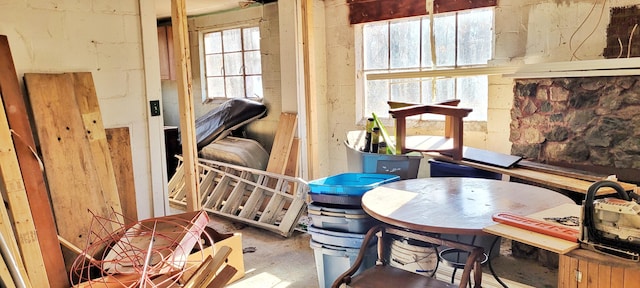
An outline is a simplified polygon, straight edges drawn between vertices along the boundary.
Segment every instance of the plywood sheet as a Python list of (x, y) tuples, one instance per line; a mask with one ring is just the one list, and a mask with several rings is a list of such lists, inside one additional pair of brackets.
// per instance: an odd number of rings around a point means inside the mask
[[(73, 78), (71, 74), (42, 74), (28, 73), (24, 76), (32, 108), (51, 196), (51, 200), (59, 234), (77, 247), (86, 247), (89, 234), (92, 215), (109, 218), (112, 211), (102, 193), (89, 141), (86, 134), (82, 117), (74, 92)], [(68, 265), (74, 260), (67, 257), (65, 261)]]
[(124, 217), (125, 224), (135, 223), (138, 219), (134, 178), (129, 127), (120, 127), (118, 128), (106, 128), (106, 133), (107, 141), (109, 145), (110, 153), (120, 201)]

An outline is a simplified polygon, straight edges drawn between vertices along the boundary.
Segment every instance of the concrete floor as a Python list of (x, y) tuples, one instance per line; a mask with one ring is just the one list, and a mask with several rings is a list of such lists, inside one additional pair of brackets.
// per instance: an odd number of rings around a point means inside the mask
[[(220, 232), (228, 233), (235, 232), (242, 233), (244, 256), (245, 276), (237, 281), (226, 286), (232, 288), (265, 288), (269, 287), (278, 288), (314, 288), (319, 286), (318, 277), (314, 255), (314, 250), (310, 246), (310, 234), (296, 230), (291, 237), (286, 238), (271, 232), (242, 224), (234, 223), (219, 217), (211, 216), (213, 227)], [(492, 260), (494, 270), (509, 287), (557, 287), (557, 269), (546, 268), (537, 262), (532, 260), (518, 259), (511, 256), (510, 241), (503, 241), (501, 247), (501, 254)], [(490, 274), (485, 274), (483, 278), (483, 287), (501, 287)], [(451, 272), (446, 267), (437, 269), (446, 274)], [(443, 279), (450, 279), (448, 275), (437, 275)], [(489, 273), (489, 268), (484, 266), (483, 271)]]

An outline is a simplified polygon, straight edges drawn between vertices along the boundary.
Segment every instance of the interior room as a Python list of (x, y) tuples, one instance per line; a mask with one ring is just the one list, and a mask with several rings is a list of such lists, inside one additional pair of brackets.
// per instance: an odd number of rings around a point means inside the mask
[(640, 223), (638, 190), (640, 162), (640, 40), (640, 1), (625, 0), (120, 0), (116, 1), (0, 0), (0, 120), (0, 190), (3, 203), (0, 213), (0, 287), (342, 287), (417, 287), (636, 287), (640, 278)]

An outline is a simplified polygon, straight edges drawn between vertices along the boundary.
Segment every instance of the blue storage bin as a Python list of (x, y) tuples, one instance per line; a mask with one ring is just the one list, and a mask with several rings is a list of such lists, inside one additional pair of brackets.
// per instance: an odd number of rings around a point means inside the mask
[(321, 229), (310, 225), (307, 229), (308, 233), (311, 234), (311, 240), (329, 245), (350, 248), (360, 248), (364, 239), (365, 234), (342, 232)]
[(310, 188), (311, 192), (321, 194), (330, 194), (351, 195), (360, 196), (372, 189), (383, 184), (400, 180), (400, 176), (389, 174), (361, 173), (345, 173), (310, 181), (308, 184)]
[(363, 209), (359, 206), (352, 206), (336, 205), (313, 202), (308, 205), (308, 215), (311, 219), (314, 227), (338, 232), (361, 233), (365, 233), (374, 225), (378, 223), (375, 219), (365, 213)]
[[(359, 253), (359, 248), (351, 248), (336, 246), (310, 240), (310, 246), (314, 251), (315, 264), (317, 271), (319, 288), (330, 288), (332, 284), (339, 276), (350, 268), (354, 263)], [(354, 275), (356, 275), (369, 268), (374, 266), (377, 258), (376, 249), (376, 245), (372, 244), (366, 248), (367, 252), (364, 256), (363, 263)]]
[(479, 169), (463, 165), (441, 161), (433, 159), (428, 160), (430, 167), (430, 177), (459, 177), (478, 178), (491, 179), (502, 180), (502, 174)]
[(398, 175), (402, 179), (417, 179), (420, 163), (423, 158), (422, 153), (416, 152), (412, 152), (400, 155), (394, 155), (373, 153), (363, 152), (356, 148), (356, 146), (345, 141), (344, 144), (346, 148), (347, 154), (348, 171), (353, 172), (374, 173)]

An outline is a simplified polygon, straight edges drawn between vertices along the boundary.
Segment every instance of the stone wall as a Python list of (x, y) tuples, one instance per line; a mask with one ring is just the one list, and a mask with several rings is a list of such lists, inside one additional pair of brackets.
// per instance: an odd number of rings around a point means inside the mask
[(540, 79), (520, 79), (515, 81), (514, 90), (514, 103), (511, 111), (510, 140), (513, 144), (511, 154), (522, 156), (532, 161), (598, 172), (609, 175), (616, 174), (620, 180), (632, 182), (640, 181), (640, 121), (640, 76), (617, 76), (611, 77), (564, 78)]

